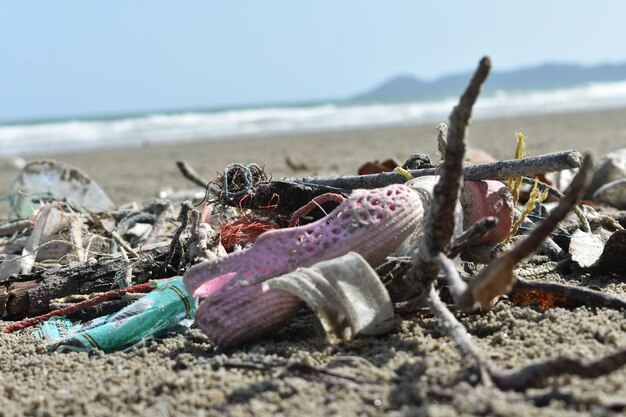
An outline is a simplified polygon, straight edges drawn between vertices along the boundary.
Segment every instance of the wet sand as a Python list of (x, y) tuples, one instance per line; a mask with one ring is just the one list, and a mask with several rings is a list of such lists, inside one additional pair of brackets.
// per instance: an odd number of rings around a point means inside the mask
[[(149, 341), (128, 353), (49, 353), (26, 331), (11, 335), (0, 334), (0, 416), (30, 415), (34, 416), (61, 415), (90, 416), (129, 415), (154, 416), (269, 415), (383, 415), (555, 415), (621, 415), (626, 409), (626, 369), (591, 381), (567, 376), (551, 379), (548, 385), (522, 393), (504, 392), (479, 385), (469, 359), (462, 357), (429, 314), (415, 313), (401, 316), (396, 332), (380, 338), (362, 338), (340, 345), (329, 345), (317, 334), (306, 315), (274, 337), (229, 352), (218, 349), (197, 330), (161, 342)], [(210, 179), (229, 162), (260, 162), (275, 177), (316, 174), (352, 174), (364, 161), (394, 157), (403, 162), (413, 152), (424, 152), (437, 159), (434, 125), (393, 127), (159, 146), (58, 155), (53, 158), (73, 164), (91, 175), (117, 203), (150, 200), (160, 188), (188, 188), (193, 186), (179, 174), (174, 161), (184, 159), (201, 174)], [(556, 309), (543, 312), (502, 302), (494, 311), (481, 315), (459, 316), (484, 354), (503, 368), (518, 366), (532, 360), (567, 352), (593, 359), (626, 346), (626, 320), (623, 313), (606, 309)], [(573, 148), (599, 155), (626, 145), (626, 109), (608, 111), (474, 121), (470, 131), (469, 145), (486, 150), (498, 158), (509, 158), (514, 152), (516, 131), (525, 132), (530, 155)], [(604, 291), (626, 295), (625, 277), (590, 276), (573, 272), (567, 276), (552, 274), (540, 278), (596, 285)], [(330, 369), (351, 378), (326, 380), (282, 366), (286, 360)], [(286, 156), (305, 161), (312, 169), (294, 174), (285, 163)], [(0, 193), (5, 194), (14, 172), (5, 162), (0, 177)], [(243, 364), (267, 364), (267, 370), (247, 369)]]

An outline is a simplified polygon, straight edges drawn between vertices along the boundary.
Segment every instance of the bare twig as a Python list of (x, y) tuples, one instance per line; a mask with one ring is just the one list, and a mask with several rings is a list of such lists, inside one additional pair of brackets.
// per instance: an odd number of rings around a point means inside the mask
[(487, 360), (482, 358), (478, 347), (472, 342), (471, 338), (466, 329), (456, 318), (441, 300), (434, 286), (431, 286), (427, 300), (429, 308), (436, 316), (447, 335), (452, 339), (463, 356), (470, 356), (475, 362), (480, 372), (484, 384), (490, 387), (491, 381), (488, 370), (492, 365)]
[(425, 223), (419, 249), (415, 255), (413, 268), (409, 272), (407, 279), (427, 283), (435, 280), (439, 269), (434, 259), (438, 254), (447, 252), (455, 227), (454, 211), (457, 203), (462, 178), (463, 162), (465, 150), (464, 137), (471, 115), (473, 106), (477, 99), (482, 85), (486, 79), (492, 64), (489, 59), (485, 57), (480, 61), (479, 66), (462, 96), (459, 103), (453, 110), (450, 116), (450, 125), (447, 135), (446, 153), (441, 173), (441, 178), (435, 187)]
[(599, 359), (591, 361), (587, 361), (583, 359), (571, 356), (560, 356), (544, 360), (535, 361), (528, 365), (514, 370), (501, 370), (490, 367), (489, 372), (493, 381), (500, 389), (521, 391), (530, 387), (534, 387), (544, 383), (547, 378), (566, 374), (578, 376), (584, 378), (596, 378), (613, 372), (626, 364), (626, 349), (622, 349)]
[(495, 217), (490, 216), (479, 219), (476, 223), (473, 224), (460, 235), (454, 239), (447, 254), (449, 258), (454, 258), (459, 254), (467, 247), (471, 246), (475, 242), (481, 239), (498, 224), (499, 220)]
[(466, 289), (467, 285), (461, 278), (453, 261), (440, 251), (435, 258), (435, 259), (447, 282), (450, 292), (455, 303), (458, 305), (460, 297)]
[(506, 252), (481, 270), (477, 277), (471, 282), (463, 296), (459, 307), (466, 311), (470, 311), (479, 306), (486, 310), (490, 308), (492, 300), (510, 290), (514, 282), (513, 267), (522, 260), (534, 252), (577, 202), (579, 197), (585, 186), (587, 178), (592, 166), (591, 157), (586, 155), (580, 170), (573, 180), (565, 196), (559, 204), (547, 218), (538, 224), (528, 236), (510, 250)]
[(448, 127), (445, 123), (440, 123), (437, 127), (438, 134), (437, 141), (438, 149), (442, 162), (445, 158), (447, 145), (447, 141)]
[(153, 223), (152, 229), (144, 244), (147, 245), (153, 243), (162, 236), (166, 221), (169, 214), (172, 209), (172, 205), (170, 201), (160, 201), (158, 205), (155, 205), (156, 217)]
[(267, 372), (270, 371), (274, 373), (276, 377), (280, 378), (288, 376), (299, 376), (304, 379), (322, 382), (330, 385), (349, 386), (353, 388), (360, 388), (362, 384), (373, 384), (379, 382), (365, 381), (356, 377), (346, 375), (327, 369), (313, 366), (298, 362), (289, 362), (284, 360), (265, 363), (250, 361), (227, 361), (221, 365), (227, 368), (237, 368), (254, 370)]
[(181, 237), (182, 233), (186, 230), (189, 220), (190, 214), (193, 210), (193, 206), (189, 200), (182, 203), (178, 219), (180, 221), (180, 225), (173, 236), (171, 241), (168, 255), (165, 261), (158, 270), (157, 274), (163, 273), (174, 257), (177, 251), (180, 250), (181, 254), (180, 258), (182, 263), (184, 260), (184, 250), (182, 246)]
[(176, 161), (176, 164), (183, 176), (187, 179), (203, 188), (205, 188), (209, 182), (203, 178), (198, 174), (196, 172), (186, 161)]
[(566, 374), (578, 376), (584, 378), (595, 378), (613, 372), (626, 364), (626, 349), (622, 349), (597, 360), (589, 361), (571, 356), (564, 355), (553, 358), (536, 361), (526, 366), (513, 370), (501, 370), (488, 360), (482, 357), (478, 348), (472, 341), (464, 326), (460, 323), (441, 301), (435, 289), (431, 287), (428, 299), (429, 306), (450, 338), (454, 341), (461, 354), (465, 356), (471, 356), (475, 361), (481, 373), (485, 385), (495, 384), (499, 389), (520, 391), (543, 384), (548, 378)]

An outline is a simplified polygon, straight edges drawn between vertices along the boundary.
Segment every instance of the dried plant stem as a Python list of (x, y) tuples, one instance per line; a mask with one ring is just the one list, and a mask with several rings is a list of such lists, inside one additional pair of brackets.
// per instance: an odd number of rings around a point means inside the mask
[(186, 229), (189, 222), (190, 214), (194, 209), (192, 204), (189, 200), (182, 203), (178, 219), (181, 223), (172, 238), (167, 258), (157, 273), (160, 274), (164, 272), (173, 259), (177, 251), (181, 250), (180, 262), (184, 262), (184, 249), (181, 240), (181, 235)]
[(437, 140), (438, 150), (440, 154), (442, 161), (445, 159), (447, 144), (447, 138), (448, 128), (445, 123), (440, 123), (437, 127), (438, 135)]
[(169, 213), (172, 208), (171, 202), (167, 201), (161, 201), (159, 205), (155, 205), (156, 216), (153, 225), (152, 229), (148, 237), (144, 243), (146, 245), (156, 242), (163, 234), (163, 230), (165, 226)]
[(543, 384), (548, 378), (566, 374), (578, 376), (584, 378), (594, 378), (612, 373), (626, 364), (626, 349), (622, 349), (596, 360), (590, 361), (569, 355), (565, 355), (533, 362), (526, 366), (513, 370), (501, 370), (490, 361), (482, 357), (478, 348), (472, 341), (470, 336), (465, 328), (442, 302), (435, 289), (431, 287), (427, 301), (430, 309), (435, 315), (448, 335), (454, 342), (463, 356), (471, 356), (480, 371), (483, 383), (488, 386), (493, 384), (503, 390), (513, 390), (520, 391)]
[(203, 188), (206, 187), (209, 182), (198, 174), (196, 172), (186, 161), (176, 161), (176, 164), (180, 171), (183, 176), (187, 179)]
[(483, 383), (488, 386), (492, 385), (488, 370), (491, 366), (489, 362), (480, 355), (479, 348), (472, 342), (471, 337), (464, 326), (460, 323), (452, 313), (441, 300), (434, 286), (431, 286), (427, 300), (428, 305), (430, 309), (437, 318), (447, 335), (452, 339), (463, 356), (470, 356), (475, 362), (480, 372)]
[(572, 182), (565, 196), (559, 204), (547, 218), (537, 224), (530, 234), (511, 249), (486, 266), (470, 284), (462, 297), (459, 307), (466, 311), (471, 311), (479, 306), (486, 310), (490, 309), (492, 300), (510, 290), (514, 282), (513, 268), (519, 262), (533, 253), (549, 235), (559, 222), (564, 219), (567, 214), (577, 202), (579, 197), (585, 186), (587, 178), (592, 166), (591, 158), (588, 154), (584, 159), (582, 167)]
[(489, 372), (494, 383), (502, 390), (511, 390), (520, 391), (543, 384), (547, 378), (566, 374), (578, 376), (584, 378), (596, 378), (613, 372), (626, 364), (626, 349), (622, 349), (599, 359), (589, 361), (569, 355), (564, 355), (543, 360), (535, 361), (526, 366), (513, 370), (500, 370), (490, 366)]
[(363, 384), (375, 384), (380, 381), (367, 381), (357, 377), (342, 374), (329, 369), (314, 366), (298, 362), (289, 362), (285, 360), (271, 362), (239, 361), (226, 361), (221, 365), (226, 368), (245, 369), (269, 372), (270, 371), (278, 378), (289, 376), (294, 374), (306, 379), (326, 383), (330, 385), (351, 386), (349, 387), (358, 388)]

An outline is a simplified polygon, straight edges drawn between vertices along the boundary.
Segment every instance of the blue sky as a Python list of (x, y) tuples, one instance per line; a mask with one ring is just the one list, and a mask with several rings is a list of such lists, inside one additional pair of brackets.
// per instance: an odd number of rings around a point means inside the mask
[(216, 1), (60, 1), (0, 0), (0, 121), (6, 121), (246, 104), (291, 102), (349, 96), (368, 89), (394, 75), (407, 73), (427, 78), (472, 69), (481, 56), (489, 53), (498, 71), (550, 61), (589, 63), (626, 61), (626, 24), (626, 2), (616, 1), (575, 2), (562, 0), (513, 2), (493, 1), (310, 0)]

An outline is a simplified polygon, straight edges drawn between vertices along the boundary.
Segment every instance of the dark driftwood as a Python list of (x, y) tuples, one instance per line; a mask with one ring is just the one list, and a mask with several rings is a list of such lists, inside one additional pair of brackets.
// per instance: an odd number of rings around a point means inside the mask
[(233, 204), (239, 205), (245, 208), (259, 209), (271, 211), (274, 214), (287, 216), (285, 220), (289, 220), (293, 212), (304, 206), (316, 197), (330, 192), (340, 194), (345, 190), (319, 185), (315, 185), (303, 184), (287, 181), (271, 181), (267, 182), (262, 182), (255, 185), (253, 194), (245, 196)]
[[(112, 259), (102, 259), (96, 262), (90, 262), (74, 265), (47, 269), (28, 274), (17, 274), (0, 281), (0, 317), (13, 318), (42, 314), (50, 311), (50, 300), (77, 294), (85, 294), (108, 291), (114, 288), (130, 266), (127, 261), (120, 257)], [(155, 272), (167, 256), (168, 248), (156, 248), (144, 254), (146, 259), (134, 265), (138, 273), (154, 273), (153, 278), (160, 278)]]

